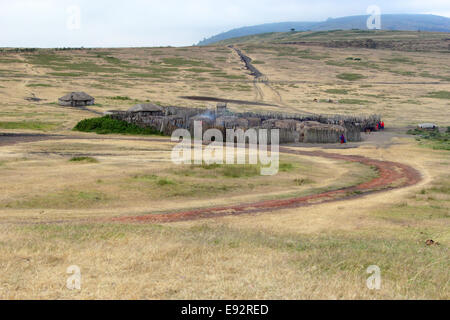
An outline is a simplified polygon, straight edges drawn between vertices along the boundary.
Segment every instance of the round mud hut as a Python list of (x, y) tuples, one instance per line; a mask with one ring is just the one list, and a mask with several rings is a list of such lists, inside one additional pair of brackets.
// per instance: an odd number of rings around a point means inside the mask
[(95, 103), (95, 99), (91, 96), (84, 92), (73, 92), (61, 97), (58, 101), (60, 106), (80, 107), (94, 105)]
[(142, 113), (143, 115), (150, 116), (163, 116), (165, 113), (163, 108), (157, 105), (149, 103), (145, 104), (138, 104), (130, 108), (127, 112), (130, 113)]
[(347, 136), (347, 130), (343, 127), (338, 125), (324, 124), (318, 122), (312, 121), (307, 121), (302, 123), (301, 123), (299, 127), (300, 131), (300, 141), (304, 143), (338, 143), (341, 135)]

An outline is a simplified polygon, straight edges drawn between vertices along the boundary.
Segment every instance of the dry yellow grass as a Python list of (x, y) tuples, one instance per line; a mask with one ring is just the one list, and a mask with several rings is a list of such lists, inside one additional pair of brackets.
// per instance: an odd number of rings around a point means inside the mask
[[(302, 156), (282, 155), (280, 172), (275, 176), (260, 176), (258, 167), (249, 167), (241, 172), (228, 172), (232, 167), (199, 167), (188, 165), (178, 166), (171, 163), (170, 156), (173, 145), (164, 140), (160, 142), (119, 138), (120, 139), (86, 140), (79, 139), (43, 141), (12, 146), (3, 148), (1, 174), (0, 218), (28, 218), (36, 216), (42, 218), (70, 218), (84, 216), (92, 217), (99, 216), (148, 214), (174, 210), (240, 203), (312, 193), (329, 188), (335, 189), (356, 184), (369, 179), (376, 174), (371, 169), (360, 165), (319, 158), (310, 158)], [(91, 162), (71, 162), (70, 159), (81, 155), (97, 161)], [(295, 181), (306, 181), (301, 186)]]
[[(270, 81), (270, 88), (260, 83), (255, 86), (252, 79), (234, 51), (226, 47), (121, 49), (95, 50), (68, 52), (42, 53), (54, 58), (47, 61), (33, 60), (33, 54), (8, 54), (10, 58), (24, 63), (8, 63), (4, 66), (7, 77), (0, 79), (0, 95), (3, 100), (1, 114), (3, 121), (31, 120), (61, 123), (62, 128), (68, 129), (81, 119), (88, 117), (89, 113), (60, 108), (52, 104), (67, 91), (84, 90), (94, 96), (99, 105), (91, 109), (101, 112), (112, 109), (124, 110), (137, 102), (150, 101), (167, 105), (181, 105), (214, 107), (214, 103), (187, 101), (179, 97), (187, 95), (211, 96), (252, 101), (256, 99), (283, 107), (230, 106), (237, 110), (266, 110), (290, 112), (300, 112), (304, 110), (317, 113), (380, 113), (390, 127), (401, 127), (407, 125), (415, 125), (419, 122), (432, 121), (446, 126), (450, 117), (448, 99), (439, 99), (428, 97), (430, 92), (450, 90), (448, 79), (448, 54), (435, 52), (395, 52), (387, 50), (348, 49), (305, 47), (299, 46), (241, 45), (245, 52), (254, 59), (265, 63), (257, 65)], [(366, 78), (355, 81), (339, 80), (337, 75), (356, 72)], [(33, 93), (43, 100), (36, 111), (36, 104), (23, 100)], [(52, 70), (51, 60), (65, 58), (58, 66), (58, 71)], [(343, 101), (339, 104), (323, 102), (314, 103), (313, 99)], [(132, 100), (113, 100), (115, 96), (128, 97)], [(76, 72), (85, 72), (82, 77), (69, 75)], [(119, 60), (112, 62), (106, 62), (104, 56)], [(107, 69), (94, 70), (92, 63)], [(50, 74), (57, 72), (68, 75), (55, 77)], [(358, 57), (361, 61), (346, 60), (351, 57)]]
[[(347, 153), (371, 154), (376, 158), (400, 161), (420, 168), (425, 179), (417, 186), (362, 198), (304, 208), (280, 210), (262, 214), (160, 225), (95, 223), (85, 219), (87, 213), (97, 217), (100, 212), (79, 209), (80, 222), (64, 223), (47, 223), (57, 217), (64, 219), (77, 214), (76, 210), (50, 212), (49, 216), (26, 211), (12, 212), (2, 211), (3, 221), (0, 226), (1, 284), (0, 295), (4, 298), (53, 298), (182, 299), (212, 298), (273, 299), (344, 299), (365, 298), (414, 299), (431, 298), (448, 299), (449, 229), (448, 219), (449, 207), (448, 176), (441, 176), (448, 163), (448, 157), (440, 151), (424, 152), (409, 139), (380, 153), (372, 147), (340, 152)], [(65, 289), (65, 269), (70, 265), (79, 265), (82, 273), (82, 292), (73, 292)], [(365, 288), (366, 268), (371, 264), (380, 265), (383, 282), (382, 290), (374, 292)], [(128, 210), (111, 208), (105, 215), (127, 214)], [(424, 243), (429, 237), (441, 243), (439, 247), (427, 247)]]

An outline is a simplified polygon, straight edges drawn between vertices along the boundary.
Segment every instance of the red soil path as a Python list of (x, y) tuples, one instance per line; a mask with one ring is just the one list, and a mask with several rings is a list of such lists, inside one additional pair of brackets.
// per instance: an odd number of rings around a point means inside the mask
[(152, 214), (140, 216), (114, 218), (113, 220), (119, 222), (137, 222), (160, 223), (219, 217), (270, 211), (278, 209), (301, 207), (315, 204), (360, 197), (371, 193), (385, 191), (413, 185), (418, 183), (421, 179), (420, 173), (412, 167), (402, 164), (394, 162), (375, 160), (361, 156), (336, 154), (319, 151), (310, 151), (294, 150), (286, 148), (280, 148), (280, 152), (284, 153), (320, 157), (331, 159), (355, 162), (374, 167), (378, 170), (378, 177), (372, 180), (359, 185), (307, 196), (278, 200), (271, 200), (245, 204), (208, 208), (162, 214)]

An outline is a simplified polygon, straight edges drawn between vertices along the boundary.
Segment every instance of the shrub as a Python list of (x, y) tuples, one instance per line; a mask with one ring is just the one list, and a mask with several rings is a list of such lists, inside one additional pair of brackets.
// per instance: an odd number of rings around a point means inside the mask
[(133, 100), (127, 96), (114, 96), (116, 97), (111, 97), (108, 99), (115, 100), (120, 100), (124, 101), (129, 100)]
[(296, 185), (301, 186), (307, 184), (315, 183), (310, 179), (306, 178), (301, 178), (299, 179), (295, 179), (294, 182)]
[(94, 158), (90, 157), (83, 156), (79, 157), (74, 157), (70, 159), (70, 162), (77, 162), (94, 163), (98, 163), (98, 160)]
[(176, 183), (166, 178), (160, 178), (162, 179), (158, 180), (157, 184), (160, 186), (173, 185)]
[(282, 172), (286, 172), (290, 171), (294, 169), (294, 167), (292, 163), (280, 163), (279, 166), (279, 171)]
[(353, 99), (341, 99), (340, 101), (339, 99), (339, 103), (344, 104), (355, 104), (360, 105), (369, 104), (373, 102), (367, 100)]
[(37, 84), (28, 84), (25, 86), (30, 87), (53, 87), (49, 84), (35, 83)]
[(406, 133), (417, 136), (416, 140), (421, 141), (423, 140), (427, 142), (426, 145), (434, 149), (439, 150), (450, 150), (450, 127), (448, 127), (446, 132), (440, 134), (439, 130), (430, 130), (432, 131), (422, 130), (418, 129), (410, 130)]
[(445, 99), (450, 99), (450, 91), (438, 91), (436, 92), (430, 92), (426, 97), (432, 98)]
[(75, 126), (73, 130), (77, 131), (86, 132), (94, 132), (98, 134), (118, 134), (141, 135), (163, 135), (158, 131), (151, 128), (142, 128), (134, 124), (131, 124), (125, 121), (114, 119), (109, 116), (103, 116), (105, 117), (98, 118), (86, 119), (81, 121)]
[(337, 78), (344, 80), (350, 81), (354, 81), (366, 78), (364, 75), (353, 73), (342, 73), (337, 75)]
[(344, 89), (329, 89), (325, 91), (327, 92), (325, 93), (336, 94), (348, 94), (348, 91)]

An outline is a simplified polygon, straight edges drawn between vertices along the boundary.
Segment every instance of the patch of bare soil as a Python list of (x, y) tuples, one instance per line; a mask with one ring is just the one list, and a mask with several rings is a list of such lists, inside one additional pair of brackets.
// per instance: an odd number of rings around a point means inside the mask
[(219, 98), (214, 97), (196, 96), (182, 96), (179, 98), (197, 101), (219, 102), (221, 102), (233, 104), (238, 104), (242, 105), (242, 104), (246, 105), (267, 106), (278, 106), (279, 105), (266, 103), (252, 101), (238, 100)]
[(35, 142), (45, 140), (56, 139), (60, 136), (53, 135), (39, 134), (9, 133), (0, 133), (0, 146), (12, 145), (20, 143)]
[(65, 140), (69, 139), (74, 140), (116, 140), (129, 141), (127, 140), (137, 141), (160, 142), (162, 138), (147, 138), (129, 137), (131, 138), (123, 137), (124, 138), (118, 137), (96, 136), (74, 136), (62, 135), (40, 134), (14, 133), (0, 133), (0, 147), (3, 146), (13, 145), (21, 143), (25, 143), (41, 141), (46, 140)]

